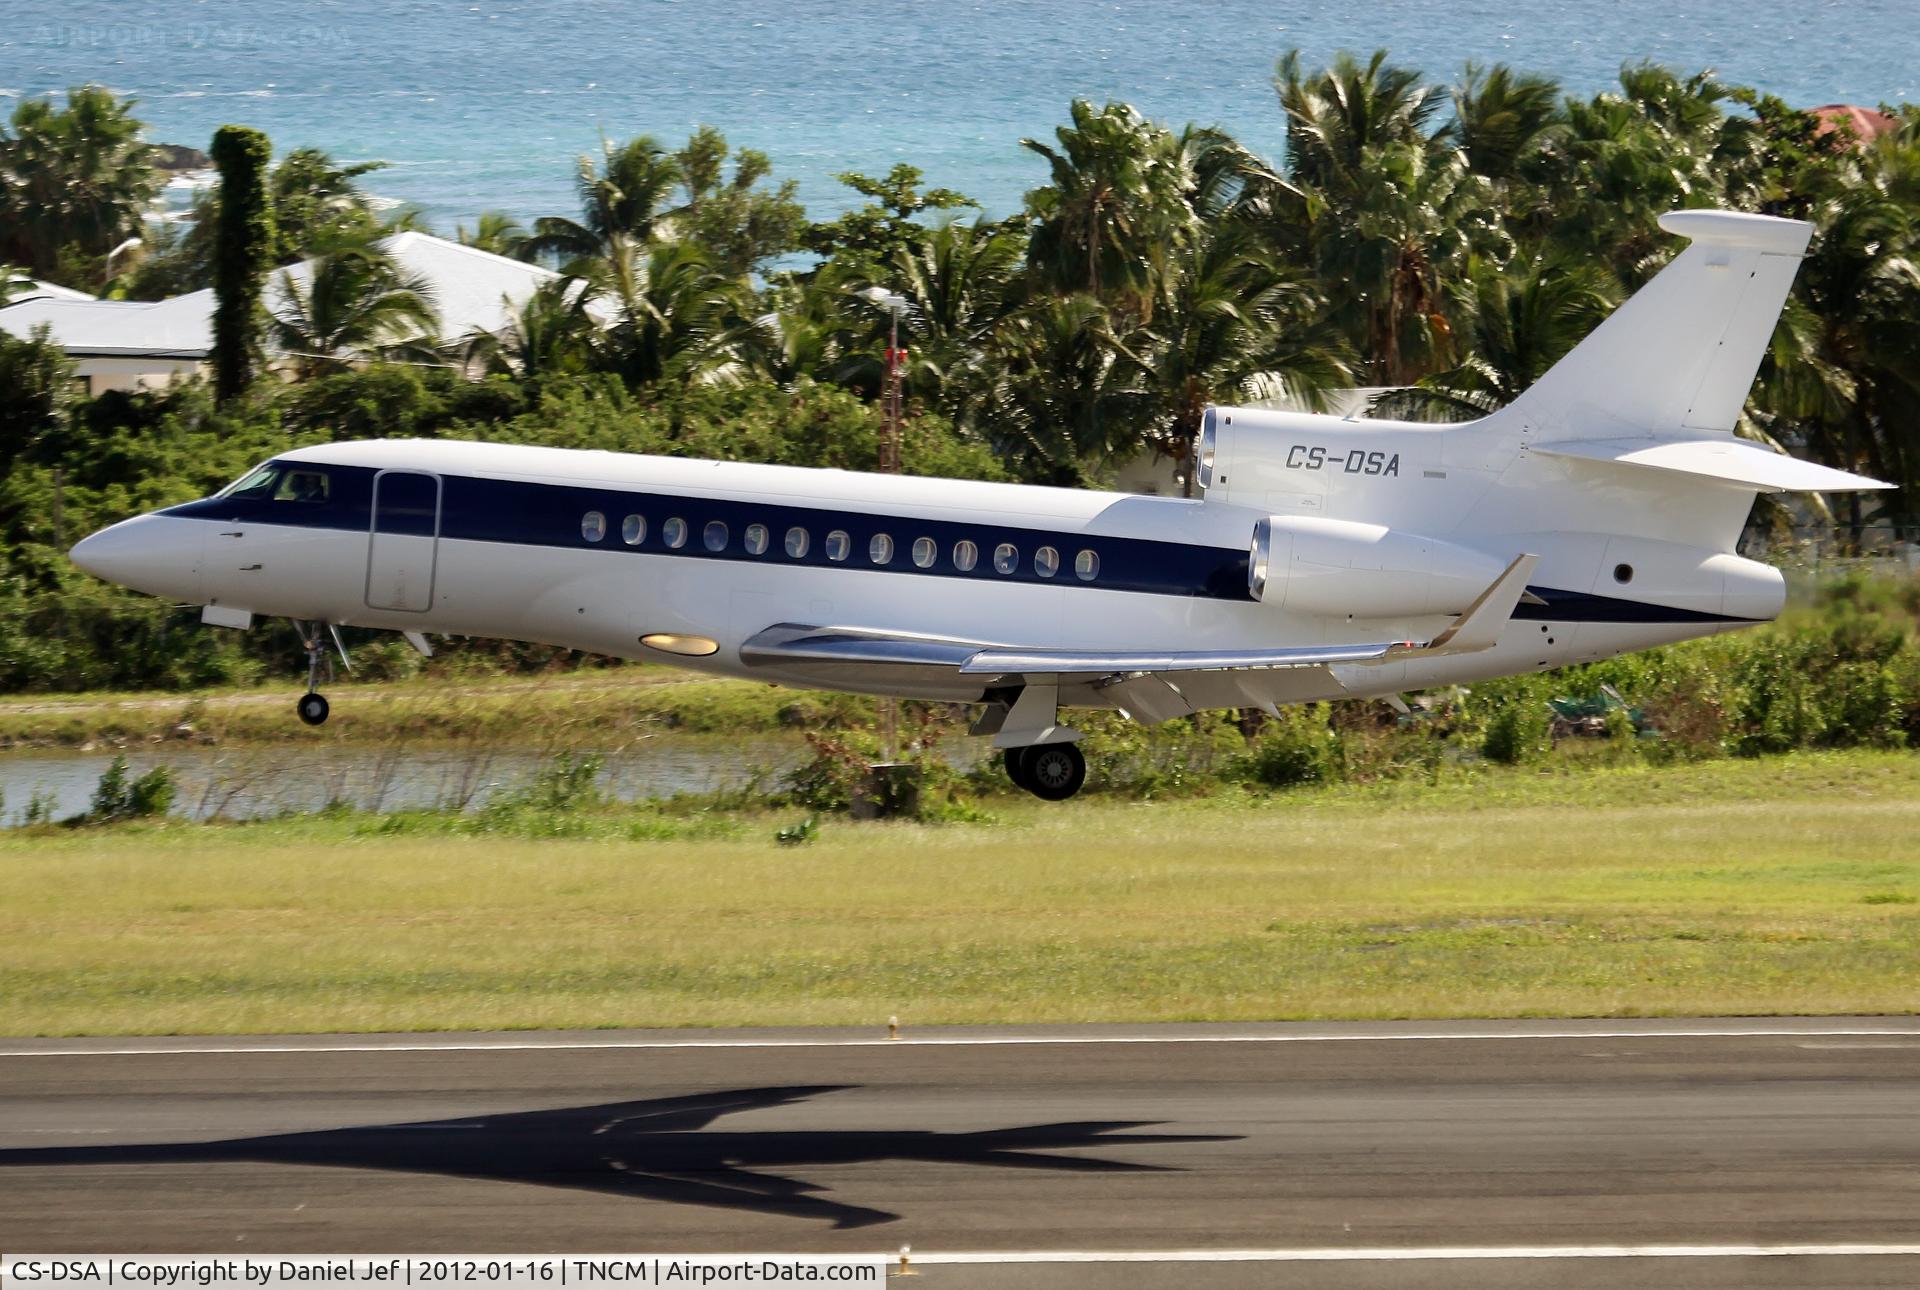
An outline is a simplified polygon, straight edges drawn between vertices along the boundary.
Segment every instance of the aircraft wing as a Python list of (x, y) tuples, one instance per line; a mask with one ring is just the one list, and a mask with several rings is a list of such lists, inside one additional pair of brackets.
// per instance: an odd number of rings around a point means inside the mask
[(908, 668), (960, 677), (1001, 678), (1009, 682), (1039, 677), (1055, 679), (1232, 671), (1257, 671), (1370, 664), (1417, 655), (1466, 653), (1492, 647), (1521, 597), (1539, 557), (1522, 554), (1444, 631), (1429, 641), (1391, 640), (1338, 645), (1307, 645), (1231, 650), (1151, 650), (1030, 648), (862, 628), (777, 624), (744, 642), (741, 659), (750, 665), (773, 667)]

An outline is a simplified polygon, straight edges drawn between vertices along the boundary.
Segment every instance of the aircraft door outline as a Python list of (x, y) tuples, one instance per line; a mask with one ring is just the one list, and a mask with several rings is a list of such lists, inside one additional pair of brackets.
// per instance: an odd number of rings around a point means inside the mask
[(381, 470), (374, 479), (364, 598), (369, 609), (425, 613), (433, 607), (444, 484), (440, 475), (420, 470)]

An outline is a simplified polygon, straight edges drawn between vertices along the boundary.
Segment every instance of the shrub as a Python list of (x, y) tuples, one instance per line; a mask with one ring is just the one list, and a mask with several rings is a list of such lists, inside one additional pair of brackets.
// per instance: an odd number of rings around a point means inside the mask
[(543, 810), (568, 811), (599, 804), (602, 799), (596, 784), (605, 762), (600, 755), (563, 752), (556, 755), (548, 766), (542, 768), (528, 785), (514, 796), (516, 804)]
[(1246, 742), (1229, 713), (1211, 711), (1150, 726), (1137, 724), (1115, 713), (1073, 713), (1072, 724), (1086, 733), (1081, 748), (1088, 762), (1087, 789), (1149, 797), (1201, 790), (1245, 752)]
[(1545, 756), (1551, 749), (1551, 709), (1532, 692), (1523, 692), (1501, 706), (1489, 721), (1481, 748), (1482, 754), (1491, 760), (1510, 765), (1527, 763)]
[(1281, 717), (1267, 721), (1237, 766), (1242, 777), (1271, 788), (1335, 781), (1344, 777), (1343, 741), (1328, 725), (1328, 704), (1283, 709)]
[(98, 781), (89, 810), (81, 819), (86, 822), (103, 823), (135, 818), (146, 818), (163, 815), (172, 807), (176, 794), (176, 787), (170, 771), (164, 766), (156, 767), (138, 778), (131, 778), (125, 755), (117, 755)]

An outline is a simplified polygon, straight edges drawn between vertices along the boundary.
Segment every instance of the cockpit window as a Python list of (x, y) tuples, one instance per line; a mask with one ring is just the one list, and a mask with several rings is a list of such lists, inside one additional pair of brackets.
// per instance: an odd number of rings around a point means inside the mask
[(287, 468), (272, 495), (274, 500), (310, 503), (325, 503), (329, 498), (329, 475), (324, 471), (302, 467)]
[(221, 492), (219, 497), (267, 497), (272, 495), (274, 486), (280, 475), (280, 468), (271, 462), (257, 468)]

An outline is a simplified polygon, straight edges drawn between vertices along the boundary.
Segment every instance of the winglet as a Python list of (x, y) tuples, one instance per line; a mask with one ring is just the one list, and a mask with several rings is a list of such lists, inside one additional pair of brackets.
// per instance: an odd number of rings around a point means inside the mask
[(1522, 554), (1514, 559), (1497, 579), (1444, 631), (1417, 652), (1451, 654), (1485, 650), (1497, 644), (1500, 632), (1525, 594), (1528, 583), (1540, 557), (1533, 554)]

